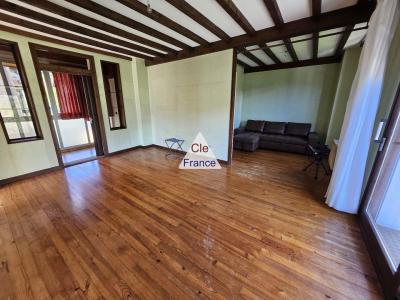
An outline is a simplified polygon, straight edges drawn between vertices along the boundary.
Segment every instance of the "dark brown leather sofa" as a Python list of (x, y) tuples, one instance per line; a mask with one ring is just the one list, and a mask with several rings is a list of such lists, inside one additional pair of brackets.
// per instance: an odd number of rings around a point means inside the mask
[(234, 134), (233, 143), (234, 149), (254, 152), (257, 148), (265, 149), (269, 149), (306, 154), (307, 150), (307, 145), (310, 144), (314, 145), (318, 143), (319, 138), (316, 132), (310, 132), (311, 128), (311, 124), (307, 123), (275, 122), (251, 120), (247, 120), (246, 127), (235, 129)]

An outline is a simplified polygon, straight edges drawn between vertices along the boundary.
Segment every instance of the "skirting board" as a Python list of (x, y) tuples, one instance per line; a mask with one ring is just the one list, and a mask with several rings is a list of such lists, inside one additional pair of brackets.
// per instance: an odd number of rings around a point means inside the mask
[[(64, 166), (58, 166), (45, 169), (25, 174), (21, 175), (0, 180), (0, 187), (13, 182), (37, 176), (48, 173), (54, 171), (62, 169), (66, 167), (72, 166), (77, 164), (67, 164)], [(104, 157), (107, 157), (112, 156), (139, 149), (144, 149), (153, 147), (165, 150), (169, 150), (180, 153), (181, 154), (187, 154), (185, 153), (187, 152), (176, 149), (169, 149), (168, 147), (154, 144), (150, 144), (152, 145), (141, 146), (137, 146), (121, 150), (106, 154)], [(225, 165), (229, 165), (228, 161), (218, 159), (218, 163)], [(84, 160), (83, 162), (91, 161), (92, 159), (90, 160)]]
[(61, 166), (57, 166), (55, 167), (48, 168), (46, 169), (40, 170), (25, 174), (17, 176), (4, 179), (0, 180), (0, 187), (13, 182), (29, 178), (37, 176), (51, 172), (62, 169), (64, 168)]

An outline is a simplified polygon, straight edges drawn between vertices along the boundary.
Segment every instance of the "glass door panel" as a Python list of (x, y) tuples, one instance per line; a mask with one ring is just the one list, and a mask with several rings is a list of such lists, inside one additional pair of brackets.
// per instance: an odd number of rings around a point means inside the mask
[(398, 94), (384, 133), (382, 137), (377, 134), (376, 140), (380, 145), (378, 155), (370, 178), (367, 186), (364, 201), (365, 204), (361, 212), (361, 227), (368, 247), (378, 272), (383, 288), (386, 297), (391, 299), (395, 297), (400, 283), (400, 275), (399, 271), (400, 261), (400, 96)]

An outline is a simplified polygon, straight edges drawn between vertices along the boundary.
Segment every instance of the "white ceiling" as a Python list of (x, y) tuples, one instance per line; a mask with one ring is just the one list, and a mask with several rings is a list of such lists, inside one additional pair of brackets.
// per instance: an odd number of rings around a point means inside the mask
[(265, 5), (263, 0), (233, 0), (234, 4), (239, 8), (242, 13), (253, 27), (255, 30), (259, 30), (274, 26), (275, 25), (272, 18)]
[[(229, 15), (215, 0), (185, 0), (203, 15), (205, 16), (231, 37), (243, 34), (245, 34), (245, 32)], [(249, 0), (246, 2), (252, 2), (251, 5), (254, 5), (253, 2), (255, 3), (256, 0)], [(151, 4), (155, 0), (150, 0)], [(179, 22), (179, 19), (174, 19), (174, 20)], [(156, 0), (158, 1), (165, 1), (163, 0)], [(238, 2), (244, 2), (242, 0)]]
[(307, 17), (310, 17), (312, 14), (312, 9), (311, 5), (312, 1), (306, 0), (277, 0), (284, 22), (288, 22)]
[[(231, 37), (245, 34), (245, 32), (215, 0), (184, 0)], [(133, 10), (114, 0), (84, 0), (92, 1), (129, 18), (134, 20), (186, 44), (190, 47), (195, 47), (199, 45), (197, 42)], [(150, 5), (153, 9), (191, 31), (210, 43), (220, 40), (217, 36), (164, 0), (149, 0)], [(260, 30), (275, 26), (272, 18), (265, 5), (264, 0), (232, 0), (237, 7), (255, 29)], [(124, 25), (118, 22), (82, 8), (63, 0), (41, 0), (51, 2), (62, 6), (76, 12), (152, 41), (179, 51), (181, 48), (170, 44), (150, 35)], [(277, 0), (283, 19), (287, 22), (312, 16), (312, 0)], [(7, 1), (65, 21), (85, 27), (107, 35), (163, 53), (165, 52), (137, 42), (110, 33), (60, 16), (51, 12), (26, 4), (18, 0), (5, 0)], [(312, 40), (297, 42), (299, 39), (310, 38), (310, 36), (292, 38), (294, 48), (300, 60), (312, 59)], [(341, 34), (320, 38), (318, 56), (325, 57), (333, 54)], [(322, 13), (357, 4), (357, 0), (322, 0), (321, 8)], [(288, 62), (292, 60), (281, 40), (268, 43), (269, 47), (282, 62)], [(366, 30), (352, 32), (345, 47), (350, 47), (360, 42), (366, 36)], [(254, 50), (260, 47), (247, 47), (258, 58), (267, 65), (275, 63), (261, 50)], [(251, 61), (245, 55), (240, 55), (239, 59), (251, 66), (257, 66), (257, 64)], [(146, 5), (148, 0), (137, 0)], [(19, 28), (28, 32), (28, 28), (21, 27)], [(79, 44), (75, 41), (68, 40), (69, 42)], [(38, 34), (46, 35), (43, 32), (38, 32)], [(55, 27), (55, 28), (66, 31), (65, 29)], [(328, 32), (320, 32), (321, 35)]]
[[(180, 25), (186, 28), (188, 28), (195, 33), (210, 42), (214, 42), (219, 40), (219, 38), (192, 19), (183, 13), (167, 2), (158, 0), (159, 1), (152, 1), (150, 3), (152, 8), (157, 11), (162, 13), (167, 17), (173, 20), (178, 20)], [(147, 5), (147, 0), (137, 0), (146, 5)]]

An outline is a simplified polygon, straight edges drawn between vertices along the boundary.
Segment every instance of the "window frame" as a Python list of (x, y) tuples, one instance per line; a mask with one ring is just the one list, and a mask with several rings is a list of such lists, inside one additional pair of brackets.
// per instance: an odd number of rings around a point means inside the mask
[(43, 137), (39, 121), (35, 107), (32, 95), (27, 78), (21, 55), (18, 44), (17, 42), (0, 39), (0, 44), (3, 45), (10, 46), (12, 50), (15, 59), (16, 65), (21, 81), (22, 87), (24, 91), (27, 103), (30, 113), (32, 121), (36, 136), (32, 137), (22, 138), (10, 139), (3, 118), (0, 112), (0, 123), (6, 139), (7, 144), (12, 144), (42, 140), (43, 140)]
[(124, 105), (124, 99), (123, 95), (121, 78), (120, 69), (119, 63), (111, 62), (112, 61), (101, 60), (100, 62), (101, 72), (103, 80), (104, 89), (107, 105), (107, 112), (109, 117), (109, 106), (111, 103), (111, 97), (110, 99), (111, 94), (108, 87), (108, 83), (104, 75), (103, 68), (103, 64), (108, 64), (116, 66), (116, 76), (115, 81), (116, 87), (119, 92), (117, 94), (118, 109), (120, 120), (120, 127), (112, 127), (108, 116), (109, 127), (111, 131), (123, 129), (127, 129), (125, 112)]

